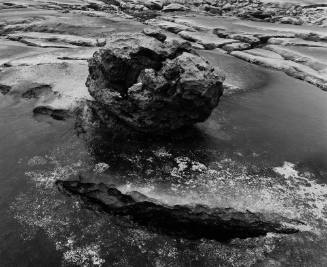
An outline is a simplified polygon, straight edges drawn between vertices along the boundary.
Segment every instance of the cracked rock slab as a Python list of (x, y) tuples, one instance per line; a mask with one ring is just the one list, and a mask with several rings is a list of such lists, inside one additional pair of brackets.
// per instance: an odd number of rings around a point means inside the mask
[(173, 4), (170, 4), (164, 7), (162, 11), (165, 12), (183, 11), (189, 10), (189, 8), (185, 6), (185, 4), (183, 5), (175, 3), (171, 3)]
[(241, 42), (239, 43), (235, 43), (227, 44), (222, 47), (223, 49), (229, 52), (233, 51), (237, 51), (246, 50), (251, 48), (251, 45), (249, 43), (245, 43)]
[(193, 28), (189, 27), (185, 25), (169, 21), (164, 20), (160, 21), (156, 20), (150, 20), (146, 22), (150, 25), (155, 26), (176, 34), (182, 31), (193, 31)]
[(202, 45), (207, 49), (211, 50), (212, 49), (218, 48), (228, 44), (235, 43), (239, 42), (239, 41), (232, 39), (230, 39), (220, 38), (214, 34), (210, 33), (200, 32), (196, 32), (182, 31), (178, 33), (181, 37), (189, 41), (196, 42)]
[(305, 65), (289, 60), (277, 58), (269, 58), (261, 56), (251, 54), (246, 51), (232, 51), (231, 55), (255, 64), (261, 65), (266, 67), (271, 68), (285, 72), (287, 75), (303, 80), (307, 82), (315, 85), (323, 90), (327, 90), (327, 73), (323, 71), (317, 71)]
[(318, 47), (322, 47), (327, 48), (327, 43), (323, 42), (321, 42), (309, 41), (298, 38), (271, 38), (268, 40), (268, 44), (282, 45), (287, 46), (299, 46)]
[(63, 44), (69, 45), (78, 46), (87, 46), (91, 47), (102, 46), (105, 44), (105, 40), (101, 38), (99, 39), (84, 37), (65, 34), (50, 33), (38, 32), (24, 32), (22, 33), (14, 33), (7, 36), (8, 39), (25, 43), (33, 45), (33, 41), (36, 47), (39, 42), (39, 46), (42, 46), (42, 42), (46, 43), (46, 47), (51, 46), (52, 43), (54, 43), (54, 46), (58, 47), (58, 43), (62, 43), (61, 46), (62, 48)]

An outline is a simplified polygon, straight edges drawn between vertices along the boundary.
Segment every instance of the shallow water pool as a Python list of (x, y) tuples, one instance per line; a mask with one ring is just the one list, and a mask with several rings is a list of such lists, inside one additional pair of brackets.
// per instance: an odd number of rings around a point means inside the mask
[[(7, 266), (323, 266), (327, 264), (326, 248), (327, 218), (326, 210), (327, 122), (326, 92), (285, 75), (248, 64), (224, 55), (208, 53), (212, 62), (229, 71), (229, 80), (237, 76), (238, 84), (246, 88), (245, 92), (223, 97), (218, 107), (207, 121), (199, 125), (183, 138), (136, 143), (126, 140), (122, 143), (115, 143), (103, 129), (92, 129), (84, 135), (78, 136), (74, 126), (74, 120), (56, 121), (48, 118), (32, 116), (33, 100), (15, 100), (0, 95), (0, 149), (1, 153), (0, 220), (0, 266)], [(271, 234), (264, 237), (242, 240), (236, 239), (227, 244), (209, 240), (190, 241), (156, 233), (132, 224), (125, 218), (114, 217), (90, 209), (76, 198), (59, 193), (53, 183), (58, 179), (68, 179), (76, 176), (80, 172), (87, 172), (91, 179), (109, 183), (114, 182), (123, 191), (137, 190), (169, 205), (202, 203), (211, 206), (233, 207), (237, 209), (274, 213), (298, 219), (307, 224), (300, 233), (288, 236)]]

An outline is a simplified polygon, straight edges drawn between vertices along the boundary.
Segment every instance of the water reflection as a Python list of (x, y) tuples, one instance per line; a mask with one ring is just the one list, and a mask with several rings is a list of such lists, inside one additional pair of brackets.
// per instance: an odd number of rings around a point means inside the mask
[[(133, 153), (126, 155), (120, 155), (113, 161), (107, 160), (100, 163), (94, 156), (93, 146), (90, 153), (81, 148), (81, 141), (71, 138), (66, 140), (49, 154), (29, 160), (29, 169), (26, 173), (31, 187), (18, 196), (11, 206), (11, 212), (14, 217), (23, 227), (20, 231), (25, 242), (46, 237), (61, 254), (61, 265), (66, 266), (191, 266), (216, 266), (220, 265), (243, 266), (267, 266), (267, 264), (286, 265), (290, 262), (309, 262), (313, 264), (324, 262), (324, 253), (326, 246), (326, 214), (323, 208), (327, 191), (325, 187), (314, 183), (309, 186), (304, 182), (305, 176), (295, 171), (289, 173), (294, 176), (279, 176), (277, 172), (288, 171), (296, 166), (288, 165), (276, 170), (251, 170), (239, 162), (231, 159), (222, 158), (215, 161), (201, 163), (188, 157), (192, 153), (179, 151), (179, 155), (174, 155), (174, 150), (160, 145), (156, 150), (152, 146), (147, 149), (142, 146), (143, 150), (133, 149)], [(304, 229), (302, 233), (291, 236), (276, 235), (242, 240), (236, 239), (228, 244), (205, 240), (191, 242), (184, 239), (176, 239), (147, 231), (133, 224), (127, 219), (114, 217), (95, 210), (91, 210), (76, 198), (60, 194), (52, 184), (56, 179), (71, 179), (81, 172), (93, 173), (95, 178), (104, 180), (126, 178), (119, 186), (121, 190), (136, 189), (162, 201), (189, 203), (202, 201), (209, 205), (220, 205), (233, 206), (238, 209), (265, 210), (269, 212), (280, 212), (306, 220), (316, 230)], [(149, 157), (157, 164), (167, 162), (173, 166), (160, 181), (163, 166), (157, 167), (160, 174), (154, 171), (153, 175), (144, 176), (149, 168), (155, 169)], [(118, 168), (115, 164), (122, 159), (126, 167)], [(318, 213), (319, 205), (323, 209)]]
[[(325, 162), (326, 149), (325, 98), (321, 91), (279, 74), (271, 74), (274, 82), (265, 85), (258, 91), (223, 99), (220, 105), (207, 122), (165, 139), (138, 139), (121, 136), (112, 139), (112, 132), (92, 125), (77, 136), (71, 121), (62, 122), (36, 121), (30, 116), (31, 104), (25, 102), (8, 109), (2, 109), (1, 157), (1, 210), (2, 218), (0, 226), (3, 232), (0, 249), (0, 263), (5, 266), (20, 266), (21, 258), (29, 259), (29, 264), (35, 266), (46, 261), (48, 266), (249, 266), (292, 266), (296, 265), (319, 266), (326, 265), (326, 218), (327, 188), (322, 182), (326, 181)], [(211, 206), (233, 207), (238, 209), (280, 214), (305, 221), (309, 227), (292, 236), (274, 235), (243, 240), (236, 239), (228, 244), (205, 240), (191, 242), (184, 239), (176, 239), (147, 231), (122, 218), (113, 217), (85, 206), (76, 198), (60, 194), (52, 183), (58, 179), (74, 179), (78, 173), (84, 173), (87, 181), (102, 181), (116, 184), (123, 192), (135, 190), (168, 204), (184, 204), (201, 203)]]

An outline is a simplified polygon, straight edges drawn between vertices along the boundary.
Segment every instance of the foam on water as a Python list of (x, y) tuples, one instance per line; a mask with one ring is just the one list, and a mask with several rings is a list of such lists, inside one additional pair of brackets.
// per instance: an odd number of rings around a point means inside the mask
[(81, 162), (77, 162), (72, 165), (62, 166), (55, 167), (53, 170), (47, 171), (39, 171), (41, 170), (33, 171), (27, 171), (25, 174), (26, 176), (31, 178), (35, 183), (36, 187), (48, 188), (52, 188), (55, 181), (62, 179), (64, 177), (68, 177), (72, 175), (77, 175), (78, 172), (77, 167), (81, 167)]
[(85, 267), (90, 266), (102, 266), (105, 261), (99, 257), (99, 250), (100, 250), (99, 246), (95, 244), (91, 244), (84, 247), (78, 247), (64, 252), (63, 257), (65, 262), (78, 265), (79, 266)]
[[(83, 169), (88, 168), (99, 174), (110, 170), (110, 164), (102, 162), (92, 164), (76, 159), (73, 163), (71, 157), (59, 160), (54, 157), (35, 157), (28, 161), (30, 170), (25, 173), (32, 185), (31, 190), (20, 194), (12, 204), (11, 209), (15, 219), (25, 226), (23, 235), (27, 240), (38, 234), (36, 229), (42, 229), (54, 243), (57, 250), (61, 252), (63, 264), (74, 264), (80, 266), (103, 266), (118, 253), (122, 253), (122, 257), (116, 263), (120, 266), (126, 266), (131, 261), (130, 257), (151, 258), (152, 265), (167, 266), (168, 263), (179, 263), (178, 259), (188, 257), (200, 257), (208, 262), (238, 266), (250, 266), (261, 261), (278, 264), (278, 260), (269, 257), (285, 242), (296, 248), (300, 242), (316, 242), (325, 236), (327, 222), (326, 209), (327, 190), (326, 185), (316, 183), (312, 174), (298, 171), (295, 164), (287, 162), (263, 173), (250, 171), (250, 167), (229, 158), (204, 164), (181, 155), (176, 157), (165, 149), (159, 149), (152, 152), (164, 160), (171, 160), (175, 165), (171, 169), (170, 178), (164, 183), (158, 183), (153, 179), (145, 179), (120, 185), (118, 188), (124, 192), (136, 190), (169, 205), (182, 204), (190, 205), (203, 204), (213, 207), (232, 207), (237, 209), (273, 213), (299, 219), (307, 224), (300, 229), (304, 235), (294, 235), (294, 238), (281, 235), (269, 234), (265, 237), (253, 238), (243, 240), (235, 239), (229, 245), (207, 240), (199, 240), (196, 244), (196, 249), (186, 256), (180, 250), (180, 241), (166, 237), (137, 228), (116, 224), (113, 218), (81, 208), (81, 202), (74, 198), (69, 198), (57, 192), (54, 182), (59, 179), (70, 179)], [(122, 247), (131, 249), (120, 251)], [(64, 152), (59, 150), (60, 155)]]
[[(255, 212), (274, 213), (304, 221), (313, 227), (322, 223), (327, 225), (327, 185), (315, 182), (313, 174), (307, 172), (301, 173), (297, 170), (295, 164), (286, 161), (282, 166), (275, 167), (265, 172), (252, 173), (247, 166), (228, 158), (206, 165), (184, 156), (174, 157), (165, 151), (163, 158), (171, 157), (175, 164), (171, 171), (169, 180), (163, 184), (150, 179), (135, 182), (131, 181), (125, 184), (119, 185), (118, 189), (125, 193), (131, 191), (138, 191), (150, 197), (158, 200), (168, 205), (186, 205), (203, 204), (212, 207), (232, 207), (239, 210), (249, 210)], [(54, 168), (47, 170), (35, 170), (27, 171), (26, 175), (35, 183), (36, 187), (47, 188), (52, 188), (55, 181), (59, 179), (65, 179), (77, 175), (83, 164), (81, 160), (67, 165), (55, 164)], [(110, 168), (108, 164), (101, 162), (96, 164), (92, 170), (96, 173), (101, 173)], [(29, 162), (30, 166), (39, 163), (42, 167), (46, 162), (40, 157), (34, 157)]]
[[(157, 186), (153, 185), (153, 180), (148, 184), (144, 185), (129, 183), (118, 188), (124, 192), (135, 190), (169, 205), (181, 204), (181, 205), (204, 204), (213, 207), (231, 207), (241, 210), (249, 210), (255, 212), (274, 213), (304, 221), (312, 226), (320, 225), (321, 222), (327, 224), (327, 186), (323, 184), (319, 184), (312, 178), (312, 174), (308, 173), (299, 174), (294, 163), (285, 162), (283, 166), (273, 168), (268, 174), (251, 174), (247, 167), (230, 159), (226, 159), (219, 162), (212, 163), (210, 168), (196, 161), (191, 161), (188, 157), (176, 158), (178, 166), (173, 169), (170, 188)], [(189, 165), (190, 170), (198, 174), (190, 178), (190, 174), (184, 174)]]

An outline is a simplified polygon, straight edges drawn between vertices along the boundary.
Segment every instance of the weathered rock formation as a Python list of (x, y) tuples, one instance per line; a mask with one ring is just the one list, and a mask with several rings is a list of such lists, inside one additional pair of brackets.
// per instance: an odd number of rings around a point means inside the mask
[(259, 213), (253, 213), (249, 211), (241, 212), (231, 208), (210, 208), (204, 205), (188, 206), (174, 205), (176, 206), (167, 206), (138, 192), (132, 192), (124, 194), (114, 187), (108, 186), (104, 184), (82, 183), (79, 181), (59, 181), (55, 182), (60, 190), (75, 195), (81, 196), (83, 201), (88, 204), (93, 205), (110, 214), (114, 215), (127, 217), (134, 222), (152, 231), (174, 236), (192, 239), (197, 239), (204, 238), (222, 241), (227, 241), (234, 238), (245, 238), (261, 236), (270, 232), (288, 234), (296, 233), (298, 230), (289, 226), (284, 226), (280, 221), (297, 224), (301, 223), (282, 218), (270, 218)]
[(107, 46), (94, 54), (89, 61), (89, 75), (86, 84), (95, 101), (100, 119), (106, 121), (104, 115), (114, 117), (127, 126), (141, 132), (165, 132), (181, 128), (207, 119), (211, 112), (217, 105), (223, 90), (222, 83), (224, 78), (220, 71), (212, 66), (204, 59), (192, 50), (189, 42), (173, 40), (163, 42), (143, 34), (118, 34), (107, 40)]
[[(326, 4), (315, 4), (309, 5), (304, 2), (282, 1), (252, 0), (190, 0), (186, 1), (176, 0), (170, 0), (166, 1), (158, 0), (116, 0), (111, 2), (118, 7), (137, 18), (140, 18), (139, 13), (142, 12), (152, 12), (155, 18), (160, 12), (184, 12), (188, 10), (195, 11), (195, 12), (204, 11), (214, 15), (235, 16), (247, 20), (262, 21), (274, 23), (280, 23), (297, 25), (308, 24), (314, 24), (326, 27), (327, 17), (327, 11)], [(110, 0), (102, 0), (106, 2)]]

